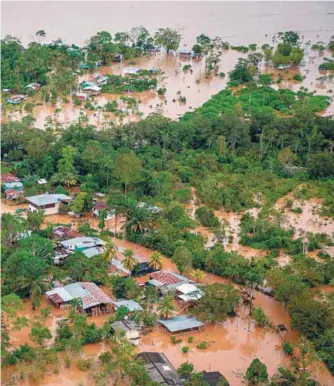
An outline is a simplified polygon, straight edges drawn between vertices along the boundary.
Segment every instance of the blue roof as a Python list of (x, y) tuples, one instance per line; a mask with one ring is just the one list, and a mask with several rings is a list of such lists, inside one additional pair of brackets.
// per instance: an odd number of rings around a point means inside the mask
[(168, 319), (162, 319), (158, 321), (161, 324), (170, 332), (176, 332), (197, 328), (203, 327), (203, 323), (195, 318), (190, 316), (184, 315), (180, 316), (178, 316)]

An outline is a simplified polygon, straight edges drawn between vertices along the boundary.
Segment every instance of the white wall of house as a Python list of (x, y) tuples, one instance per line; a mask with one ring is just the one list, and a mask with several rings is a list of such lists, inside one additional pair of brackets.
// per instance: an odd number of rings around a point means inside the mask
[(60, 203), (55, 203), (53, 207), (47, 208), (37, 208), (30, 204), (28, 206), (28, 210), (32, 212), (38, 211), (40, 210), (44, 210), (45, 214), (46, 215), (50, 215), (57, 214), (59, 213), (59, 209)]

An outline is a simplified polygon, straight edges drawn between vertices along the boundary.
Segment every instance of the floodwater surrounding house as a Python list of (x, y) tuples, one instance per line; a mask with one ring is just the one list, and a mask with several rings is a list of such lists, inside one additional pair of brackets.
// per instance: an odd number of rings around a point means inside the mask
[(26, 197), (26, 199), (29, 203), (28, 210), (32, 212), (41, 210), (45, 210), (44, 211), (46, 215), (50, 215), (59, 213), (59, 208), (61, 203), (68, 203), (72, 198), (68, 196), (63, 194), (42, 194), (37, 196)]
[(111, 332), (114, 333), (121, 332), (125, 334), (125, 338), (132, 344), (136, 346), (138, 346), (140, 342), (140, 333), (141, 329), (139, 325), (134, 321), (133, 320), (123, 319), (124, 320), (117, 321), (111, 324)]
[(165, 327), (170, 333), (181, 333), (195, 330), (199, 330), (204, 324), (200, 321), (194, 317), (186, 315), (180, 315), (182, 316), (177, 316), (167, 319), (162, 319), (158, 320), (158, 323)]
[(113, 302), (111, 298), (102, 291), (95, 283), (85, 282), (77, 282), (62, 287), (58, 287), (46, 292), (46, 296), (55, 304), (60, 308), (69, 306), (73, 300), (78, 299), (77, 307), (82, 311), (88, 314), (98, 315), (104, 312), (111, 312)]

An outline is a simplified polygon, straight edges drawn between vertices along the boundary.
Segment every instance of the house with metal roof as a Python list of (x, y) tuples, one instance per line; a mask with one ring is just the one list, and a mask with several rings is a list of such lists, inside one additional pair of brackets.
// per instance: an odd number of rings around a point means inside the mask
[(149, 274), (150, 280), (146, 281), (146, 285), (150, 285), (157, 288), (162, 295), (168, 292), (175, 291), (177, 287), (184, 283), (188, 283), (190, 280), (186, 277), (182, 275), (172, 272), (162, 270), (150, 273)]
[(124, 320), (117, 321), (111, 324), (111, 333), (113, 334), (118, 332), (122, 332), (127, 340), (132, 344), (136, 346), (138, 346), (140, 341), (140, 333), (141, 329), (140, 327), (135, 321), (127, 319), (122, 319)]
[(204, 324), (200, 321), (194, 317), (186, 315), (180, 315), (182, 316), (177, 316), (167, 319), (162, 319), (158, 320), (158, 323), (167, 329), (169, 332), (174, 333), (179, 333), (191, 331), (195, 330), (199, 330)]
[(133, 300), (120, 300), (113, 302), (116, 310), (120, 308), (121, 307), (126, 307), (129, 311), (131, 313), (137, 311), (143, 311), (143, 309), (140, 305), (140, 304)]
[(197, 287), (193, 284), (189, 283), (184, 283), (177, 287), (176, 286), (176, 290), (178, 295), (178, 299), (179, 299), (185, 302), (198, 301), (204, 294), (202, 290)]
[(139, 73), (140, 72), (140, 68), (136, 67), (126, 67), (124, 68), (123, 69), (123, 73), (127, 75), (135, 75)]
[(24, 197), (24, 195), (23, 191), (12, 189), (6, 189), (4, 193), (7, 200), (9, 200), (13, 201)]
[(77, 282), (62, 287), (58, 287), (46, 292), (46, 297), (59, 307), (69, 306), (74, 299), (78, 299), (79, 300), (77, 305), (80, 310), (89, 314), (98, 315), (104, 312), (111, 312), (113, 302), (111, 298), (102, 291), (95, 283), (85, 282)]
[(59, 213), (60, 204), (68, 203), (72, 198), (68, 196), (63, 194), (42, 194), (34, 196), (26, 197), (26, 199), (29, 203), (28, 210), (32, 212), (37, 211), (44, 210), (46, 215), (50, 215)]
[(65, 240), (71, 238), (79, 237), (82, 236), (81, 234), (71, 227), (67, 226), (61, 226), (61, 225), (54, 228), (53, 227), (52, 234), (53, 238), (57, 239), (58, 240)]
[(100, 255), (104, 252), (104, 248), (102, 247), (91, 247), (93, 248), (88, 248), (82, 251), (82, 252), (87, 258), (91, 258), (95, 256)]
[(10, 173), (6, 173), (1, 175), (1, 182), (2, 184), (16, 182), (20, 182), (20, 179), (12, 174)]
[(79, 251), (83, 252), (85, 250), (89, 248), (98, 247), (102, 247), (106, 244), (105, 243), (104, 241), (97, 237), (81, 236), (82, 237), (77, 237), (66, 240), (60, 242), (60, 245), (66, 249), (70, 252)]
[(19, 181), (14, 181), (16, 182), (6, 182), (3, 184), (5, 189), (8, 190), (14, 190), (23, 191), (23, 183)]
[(168, 359), (163, 353), (149, 352), (141, 352), (135, 357), (143, 363), (152, 381), (160, 385), (167, 386), (179, 386), (183, 385), (183, 384), (178, 373), (174, 367)]

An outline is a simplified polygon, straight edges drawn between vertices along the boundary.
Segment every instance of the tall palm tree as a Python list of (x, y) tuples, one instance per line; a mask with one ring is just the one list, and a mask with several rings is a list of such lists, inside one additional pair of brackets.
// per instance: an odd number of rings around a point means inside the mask
[(150, 258), (150, 262), (148, 263), (151, 268), (155, 270), (161, 270), (163, 265), (162, 263), (162, 259), (161, 254), (157, 251), (155, 251), (151, 254)]
[(125, 249), (124, 254), (125, 258), (122, 263), (125, 268), (131, 272), (138, 263), (138, 261), (134, 256), (134, 252), (130, 249)]
[(18, 281), (18, 287), (21, 289), (28, 289), (30, 293), (30, 296), (32, 305), (32, 309), (35, 310), (40, 304), (41, 300), (41, 296), (43, 292), (44, 286), (44, 284), (41, 278), (42, 277), (35, 278), (31, 278), (25, 277), (23, 278), (19, 278)]
[(126, 229), (132, 233), (144, 233), (146, 229), (147, 229), (153, 226), (153, 222), (151, 214), (144, 208), (136, 206), (133, 208), (129, 208), (126, 213), (127, 220), (126, 225)]
[(164, 297), (162, 303), (158, 306), (157, 311), (159, 312), (159, 316), (166, 319), (170, 316), (172, 312), (175, 308), (174, 309), (173, 301), (171, 297), (167, 295), (167, 296)]
[(102, 255), (103, 258), (105, 262), (109, 265), (111, 260), (114, 258), (118, 259), (117, 258), (116, 247), (114, 243), (110, 239), (105, 243), (104, 247), (104, 251)]
[(192, 275), (196, 280), (197, 284), (198, 283), (205, 277), (205, 273), (199, 269), (197, 269), (192, 271)]

